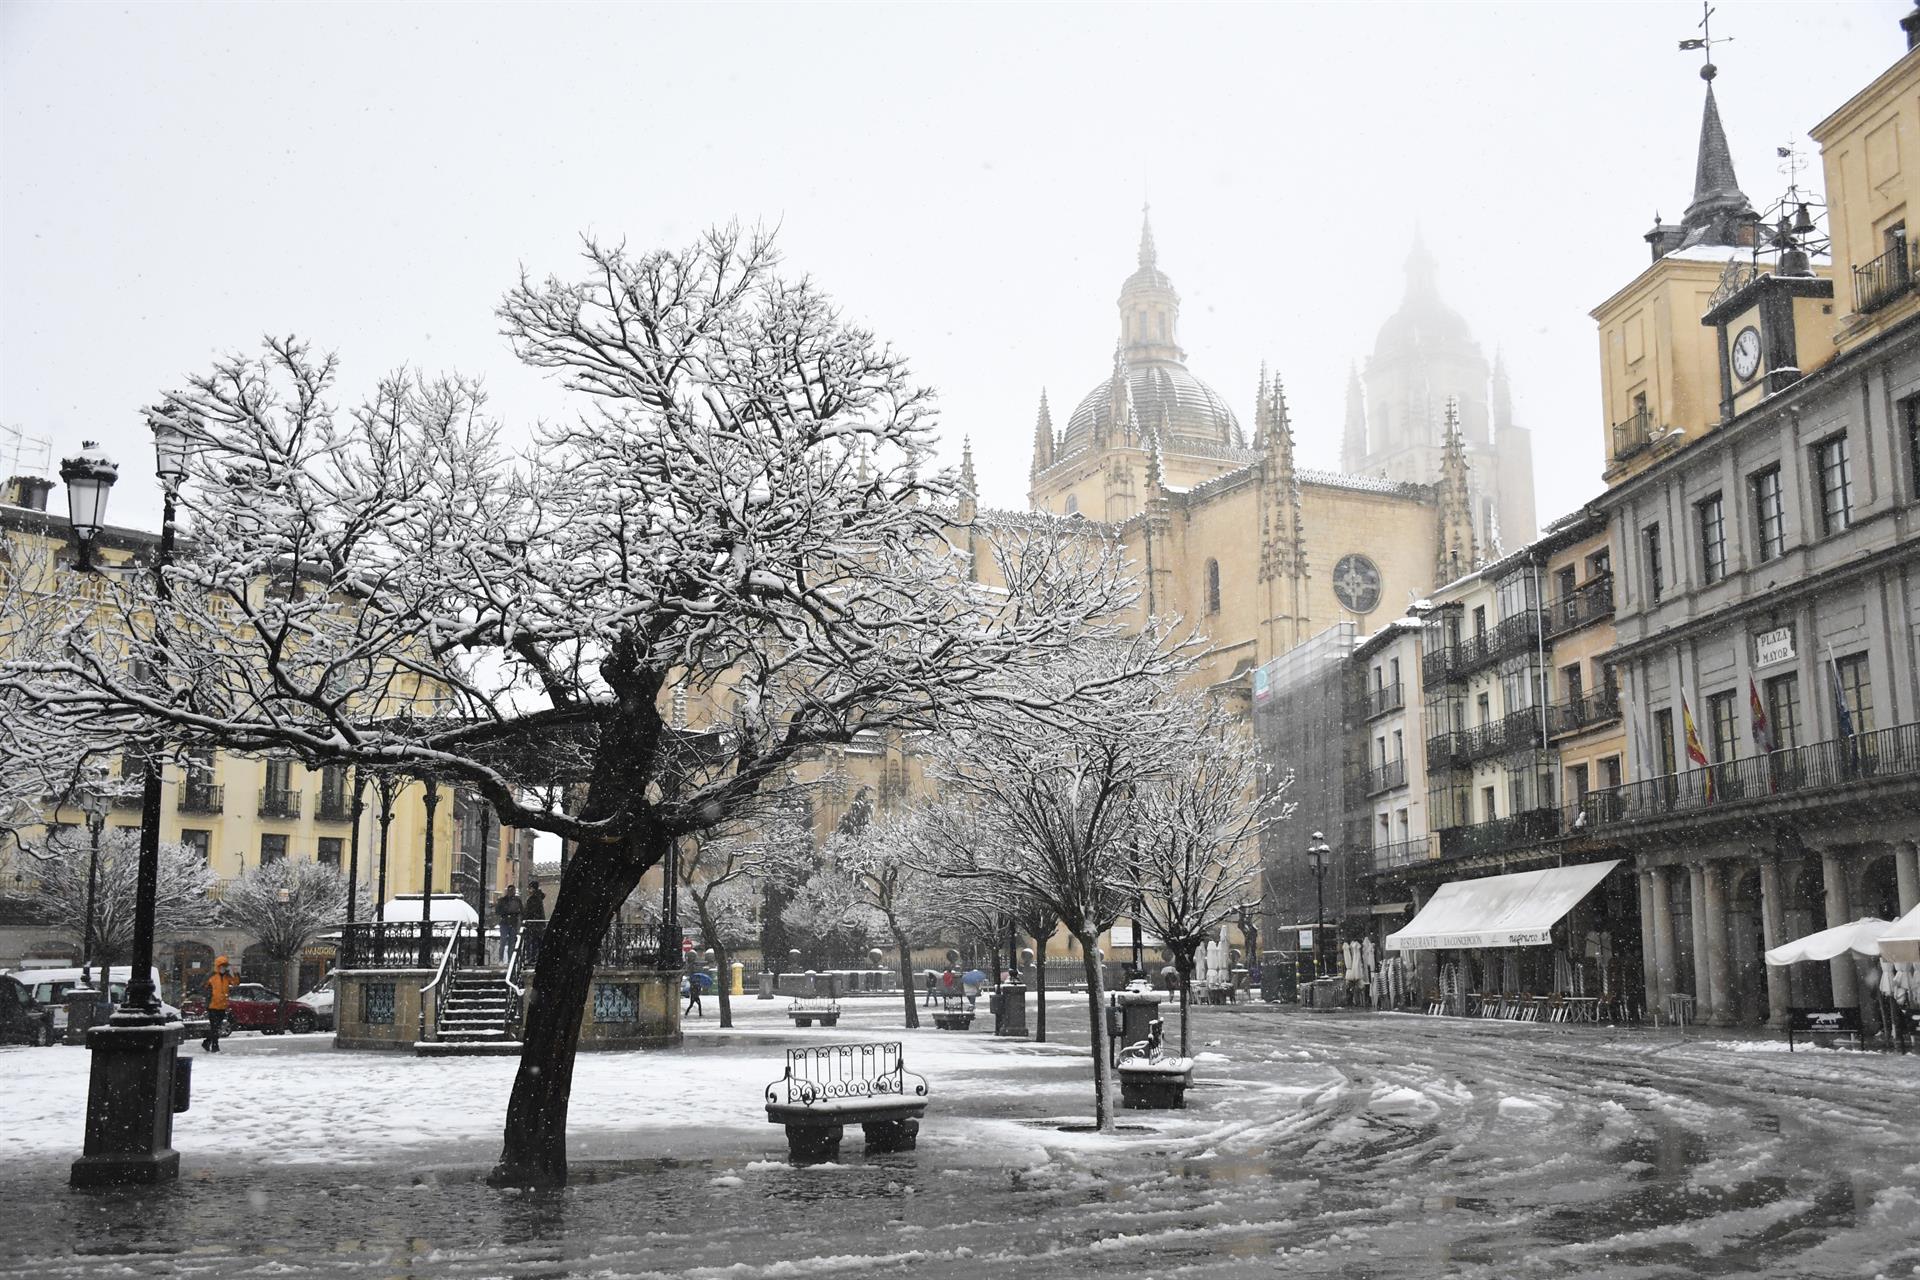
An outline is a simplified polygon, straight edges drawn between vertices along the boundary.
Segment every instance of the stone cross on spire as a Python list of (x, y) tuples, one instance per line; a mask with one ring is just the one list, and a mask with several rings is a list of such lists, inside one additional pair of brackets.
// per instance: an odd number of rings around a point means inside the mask
[(1035, 426), (1031, 474), (1035, 475), (1052, 465), (1055, 455), (1055, 435), (1046, 392), (1043, 387)]
[(1446, 402), (1444, 439), (1438, 490), (1439, 535), (1435, 571), (1435, 587), (1441, 586), (1471, 572), (1479, 564), (1479, 550), (1473, 516), (1469, 466), (1460, 426), (1458, 400), (1450, 396)]
[(1138, 266), (1147, 267), (1156, 265), (1157, 261), (1156, 251), (1150, 221), (1150, 204), (1143, 204), (1143, 222), (1141, 238), (1138, 253)]

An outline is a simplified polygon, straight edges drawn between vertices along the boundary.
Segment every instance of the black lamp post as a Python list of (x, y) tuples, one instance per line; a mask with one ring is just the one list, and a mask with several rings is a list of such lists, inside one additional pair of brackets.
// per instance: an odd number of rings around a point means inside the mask
[[(97, 785), (89, 785), (83, 794), (81, 808), (85, 816), (90, 838), (89, 868), (86, 895), (83, 940), (83, 964), (82, 983), (90, 988), (92, 984), (91, 965), (95, 938), (97, 871), (101, 840), (108, 809), (107, 797)], [(103, 975), (103, 986), (110, 987), (110, 976)]]
[(438, 783), (436, 778), (428, 776), (425, 781), (424, 804), (425, 820), (422, 913), (418, 949), (418, 967), (423, 970), (433, 970), (432, 948), (435, 846), (434, 834), (436, 810), (439, 802)]
[[(140, 847), (132, 955), (124, 1000), (106, 1024), (89, 1030), (90, 1078), (83, 1155), (71, 1166), (70, 1183), (76, 1187), (159, 1182), (177, 1179), (179, 1158), (171, 1143), (176, 1067), (183, 1026), (163, 1014), (153, 974), (162, 788), (160, 753), (153, 743), (145, 754)], [(147, 415), (155, 446), (155, 472), (163, 491), (162, 527), (155, 563), (155, 665), (163, 679), (168, 665), (164, 639), (164, 612), (171, 598), (167, 575), (174, 552), (177, 496), (186, 472), (187, 436), (173, 416), (180, 409), (171, 402)], [(68, 487), (72, 524), (82, 544), (82, 564), (90, 563), (89, 546), (104, 523), (106, 498), (118, 470), (89, 443), (79, 457), (65, 460), (60, 471)]]
[(1316, 878), (1316, 911), (1314, 937), (1314, 978), (1323, 977), (1322, 952), (1322, 934), (1324, 927), (1324, 878), (1331, 849), (1326, 843), (1322, 832), (1317, 831), (1313, 833), (1313, 843), (1307, 851), (1308, 859)]

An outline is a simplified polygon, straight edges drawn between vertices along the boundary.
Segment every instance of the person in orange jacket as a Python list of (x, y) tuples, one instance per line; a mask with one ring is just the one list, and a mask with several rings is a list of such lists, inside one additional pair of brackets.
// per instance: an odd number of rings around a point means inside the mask
[(229, 971), (227, 957), (219, 955), (216, 959), (214, 972), (208, 980), (208, 992), (207, 1011), (209, 1027), (207, 1036), (203, 1041), (203, 1048), (210, 1052), (217, 1052), (222, 1031), (228, 1019), (230, 994), (238, 979)]

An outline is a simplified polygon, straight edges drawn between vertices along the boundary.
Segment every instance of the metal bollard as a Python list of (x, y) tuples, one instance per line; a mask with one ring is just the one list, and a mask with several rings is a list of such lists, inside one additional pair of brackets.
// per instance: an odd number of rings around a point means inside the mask
[(174, 1113), (184, 1113), (189, 1109), (191, 1093), (191, 1080), (193, 1061), (191, 1057), (181, 1056), (174, 1059), (174, 1083), (172, 1109)]

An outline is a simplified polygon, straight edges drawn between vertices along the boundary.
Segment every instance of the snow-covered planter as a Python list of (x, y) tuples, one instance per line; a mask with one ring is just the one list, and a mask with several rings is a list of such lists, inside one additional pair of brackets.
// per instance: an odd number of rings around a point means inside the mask
[(1184, 1109), (1184, 1093), (1191, 1082), (1194, 1059), (1186, 1057), (1154, 1059), (1142, 1057), (1127, 1057), (1120, 1060), (1119, 1071), (1123, 1106), (1128, 1109)]

